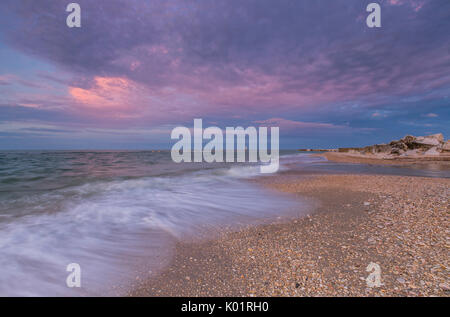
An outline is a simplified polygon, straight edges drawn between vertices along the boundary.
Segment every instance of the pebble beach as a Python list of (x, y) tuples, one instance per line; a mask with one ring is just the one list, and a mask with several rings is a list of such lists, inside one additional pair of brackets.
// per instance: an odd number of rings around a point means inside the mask
[[(309, 198), (317, 202), (316, 207), (307, 216), (278, 223), (253, 226), (239, 230), (224, 231), (217, 238), (191, 242), (178, 242), (172, 264), (158, 276), (150, 278), (138, 278), (127, 295), (134, 296), (450, 296), (449, 233), (450, 229), (449, 214), (450, 179), (383, 175), (317, 175), (306, 177), (293, 174), (286, 174), (270, 178), (262, 178), (259, 183), (274, 190)], [(381, 281), (380, 287), (369, 287), (366, 280), (370, 273), (365, 270), (371, 262), (379, 265)]]

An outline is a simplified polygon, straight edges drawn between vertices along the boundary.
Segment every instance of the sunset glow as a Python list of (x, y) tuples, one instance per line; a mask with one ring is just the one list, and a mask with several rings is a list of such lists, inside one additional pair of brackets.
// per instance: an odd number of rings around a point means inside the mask
[[(74, 132), (87, 128), (127, 131), (136, 128), (148, 130), (169, 128), (179, 124), (190, 124), (194, 118), (201, 118), (222, 127), (274, 121), (281, 123), (281, 148), (304, 147), (318, 143), (324, 146), (354, 145), (380, 142), (404, 136), (405, 132), (417, 134), (449, 133), (449, 118), (448, 96), (450, 87), (448, 41), (448, 1), (410, 0), (382, 0), (383, 27), (370, 30), (365, 24), (367, 1), (317, 1), (306, 6), (300, 2), (283, 1), (273, 8), (273, 1), (218, 1), (214, 3), (194, 1), (108, 1), (108, 10), (89, 0), (78, 1), (86, 14), (81, 28), (65, 28), (65, 1), (42, 1), (43, 6), (34, 6), (32, 1), (8, 1), (1, 12), (0, 55), (0, 121), (18, 129), (0, 134), (0, 141), (3, 148), (27, 147), (37, 144), (46, 144), (49, 138), (35, 131), (32, 135), (18, 128), (23, 124), (55, 125)], [(89, 139), (95, 147), (122, 148), (124, 143), (116, 144), (113, 137), (105, 139), (102, 134), (101, 140)], [(68, 134), (54, 133), (51, 148), (65, 144)], [(166, 148), (170, 145), (165, 137), (158, 142), (140, 144), (144, 148)]]

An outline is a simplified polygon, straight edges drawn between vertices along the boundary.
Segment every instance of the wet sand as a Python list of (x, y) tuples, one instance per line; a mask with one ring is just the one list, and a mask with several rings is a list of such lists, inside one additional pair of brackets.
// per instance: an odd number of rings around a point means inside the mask
[[(450, 179), (371, 175), (320, 175), (308, 177), (288, 173), (282, 176), (263, 178), (259, 181), (263, 186), (316, 200), (321, 203), (309, 216), (279, 224), (262, 225), (241, 230), (221, 233), (219, 237), (211, 240), (178, 243), (172, 264), (158, 276), (152, 278), (138, 277), (128, 295), (133, 296), (448, 296), (450, 287), (449, 238), (450, 227), (449, 214)], [(381, 286), (372, 288), (366, 284), (366, 268), (372, 261), (381, 267)]]
[(442, 154), (438, 156), (412, 156), (398, 157), (387, 159), (380, 158), (373, 155), (367, 155), (347, 153), (327, 152), (315, 154), (312, 155), (324, 157), (330, 161), (344, 163), (359, 163), (364, 164), (387, 165), (430, 165), (435, 165), (441, 169), (443, 168), (450, 169), (450, 154)]

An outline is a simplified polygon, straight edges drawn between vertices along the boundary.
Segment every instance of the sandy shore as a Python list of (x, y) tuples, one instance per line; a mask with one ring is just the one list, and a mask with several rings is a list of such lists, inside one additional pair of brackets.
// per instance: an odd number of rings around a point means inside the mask
[(402, 157), (397, 157), (389, 159), (384, 159), (377, 157), (374, 155), (362, 155), (346, 153), (328, 152), (322, 152), (324, 153), (314, 154), (313, 155), (325, 157), (330, 161), (346, 163), (361, 163), (365, 164), (388, 165), (434, 165), (441, 169), (445, 168), (450, 169), (450, 154), (442, 154), (438, 156), (434, 156)]
[[(138, 279), (129, 295), (136, 296), (432, 296), (448, 296), (450, 287), (449, 272), (449, 213), (450, 179), (437, 179), (399, 176), (323, 175), (307, 178), (294, 175), (286, 175), (281, 177), (262, 179), (264, 186), (318, 200), (321, 204), (310, 216), (280, 224), (263, 225), (234, 232), (225, 232), (217, 239), (191, 243), (178, 243), (174, 259), (170, 267), (157, 277), (150, 279)], [(380, 265), (382, 287), (374, 288), (368, 287), (365, 279), (370, 274), (365, 270), (371, 261)]]

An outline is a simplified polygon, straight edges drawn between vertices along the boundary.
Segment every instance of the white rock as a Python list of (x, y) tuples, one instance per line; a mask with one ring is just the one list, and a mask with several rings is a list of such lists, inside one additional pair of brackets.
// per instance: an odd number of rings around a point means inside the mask
[(414, 156), (418, 154), (418, 151), (416, 150), (410, 150), (406, 151), (403, 155), (404, 156)]
[(427, 155), (439, 155), (440, 153), (437, 148), (438, 147), (432, 147), (432, 148), (425, 152), (424, 154)]
[(437, 140), (441, 143), (444, 142), (444, 138), (442, 133), (437, 133), (439, 134), (434, 134), (427, 137), (433, 138)]
[(439, 142), (439, 140), (435, 138), (427, 137), (417, 137), (415, 141), (415, 143), (422, 145), (438, 146), (442, 142)]

